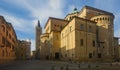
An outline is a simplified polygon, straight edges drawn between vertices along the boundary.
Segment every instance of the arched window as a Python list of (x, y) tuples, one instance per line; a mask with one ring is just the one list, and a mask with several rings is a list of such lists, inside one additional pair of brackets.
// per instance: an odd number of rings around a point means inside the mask
[(99, 19), (100, 18), (97, 18), (97, 22)]
[(103, 18), (100, 18), (100, 22), (102, 19)]
[(104, 21), (104, 16), (103, 19)]
[(84, 30), (84, 25), (82, 24), (80, 24), (80, 30)]
[(107, 20), (107, 18), (104, 19)]
[(2, 56), (4, 56), (4, 49), (2, 52)]
[(2, 31), (5, 32), (5, 27), (4, 26), (0, 26), (2, 27)]
[(110, 19), (110, 23), (112, 21), (111, 17)]
[(108, 17), (108, 22), (110, 20)]
[(91, 32), (92, 32), (92, 28), (93, 27), (89, 26), (88, 31)]

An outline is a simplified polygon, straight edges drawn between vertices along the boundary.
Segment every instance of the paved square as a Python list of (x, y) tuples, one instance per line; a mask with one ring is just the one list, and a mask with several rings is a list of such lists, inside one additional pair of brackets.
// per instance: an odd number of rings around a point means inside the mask
[(57, 61), (49, 61), (41, 60), (43, 61), (37, 60), (27, 60), (25, 61), (15, 61), (10, 63), (4, 64), (0, 64), (0, 70), (120, 70), (120, 66), (119, 68), (120, 64), (118, 63), (84, 63), (86, 62), (82, 63), (76, 63), (74, 62), (70, 63), (72, 62)]

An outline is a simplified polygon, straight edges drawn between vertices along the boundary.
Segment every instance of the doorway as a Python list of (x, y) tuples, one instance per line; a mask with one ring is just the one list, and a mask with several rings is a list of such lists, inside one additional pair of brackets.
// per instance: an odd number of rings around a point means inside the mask
[(89, 58), (92, 58), (92, 53), (89, 53)]
[(101, 53), (98, 53), (98, 58), (101, 58)]
[(55, 59), (60, 59), (60, 53), (56, 52), (58, 53), (55, 53)]

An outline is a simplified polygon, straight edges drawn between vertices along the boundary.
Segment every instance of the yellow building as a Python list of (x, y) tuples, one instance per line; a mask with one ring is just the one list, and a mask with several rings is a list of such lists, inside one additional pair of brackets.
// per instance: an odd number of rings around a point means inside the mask
[[(73, 13), (68, 14), (64, 19), (62, 19), (51, 17), (48, 20), (44, 28), (45, 32), (46, 35), (43, 34), (44, 36), (41, 35), (40, 40), (41, 41), (45, 41), (46, 40), (48, 45), (44, 46), (42, 45), (46, 43), (44, 42), (43, 42), (41, 46), (40, 47), (40, 51), (41, 51), (45, 51), (43, 52), (40, 53), (42, 58), (44, 54), (44, 57), (47, 56), (52, 59), (72, 60), (87, 61), (98, 61), (96, 60), (105, 61), (111, 61), (115, 56), (115, 52), (114, 47), (115, 49), (114, 30), (114, 16), (112, 13), (108, 12), (98, 9), (88, 6), (86, 6), (82, 8), (80, 12), (78, 12), (76, 8), (74, 9)], [(47, 55), (45, 49), (42, 49), (42, 47), (50, 49), (47, 52), (48, 53)], [(118, 43), (117, 41), (116, 43)]]
[(16, 58), (15, 55), (15, 50), (17, 46), (17, 37), (14, 29), (11, 23), (6, 22), (6, 21), (3, 16), (0, 16), (0, 63), (3, 63), (11, 61), (15, 59)]

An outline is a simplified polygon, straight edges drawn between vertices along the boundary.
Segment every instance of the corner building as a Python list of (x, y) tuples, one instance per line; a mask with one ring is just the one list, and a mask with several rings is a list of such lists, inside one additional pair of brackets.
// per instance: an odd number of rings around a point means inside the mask
[(9, 23), (5, 20), (3, 16), (0, 16), (0, 63), (5, 63), (11, 61), (12, 61), (16, 58), (15, 54), (17, 45), (17, 37), (14, 29), (11, 23)]
[[(48, 20), (44, 28), (45, 29), (45, 33), (40, 36), (43, 38), (40, 38), (41, 42), (44, 42), (41, 44), (46, 44), (47, 42), (47, 45), (41, 45), (40, 48), (41, 48), (40, 51), (44, 51), (39, 54), (43, 55), (45, 56), (41, 56), (42, 58), (46, 56), (51, 59), (55, 59), (70, 60), (88, 61), (109, 61), (113, 60), (115, 56), (115, 52), (114, 47), (115, 49), (114, 42), (114, 16), (112, 13), (108, 12), (98, 9), (88, 6), (84, 6), (79, 13), (76, 8), (75, 8), (73, 13), (68, 14), (64, 19), (62, 19), (51, 17)], [(44, 52), (45, 49), (41, 49), (44, 48), (47, 47), (45, 48), (50, 50)], [(47, 52), (48, 54), (44, 53)], [(46, 33), (46, 37), (45, 35)], [(42, 41), (43, 40), (45, 41)]]

